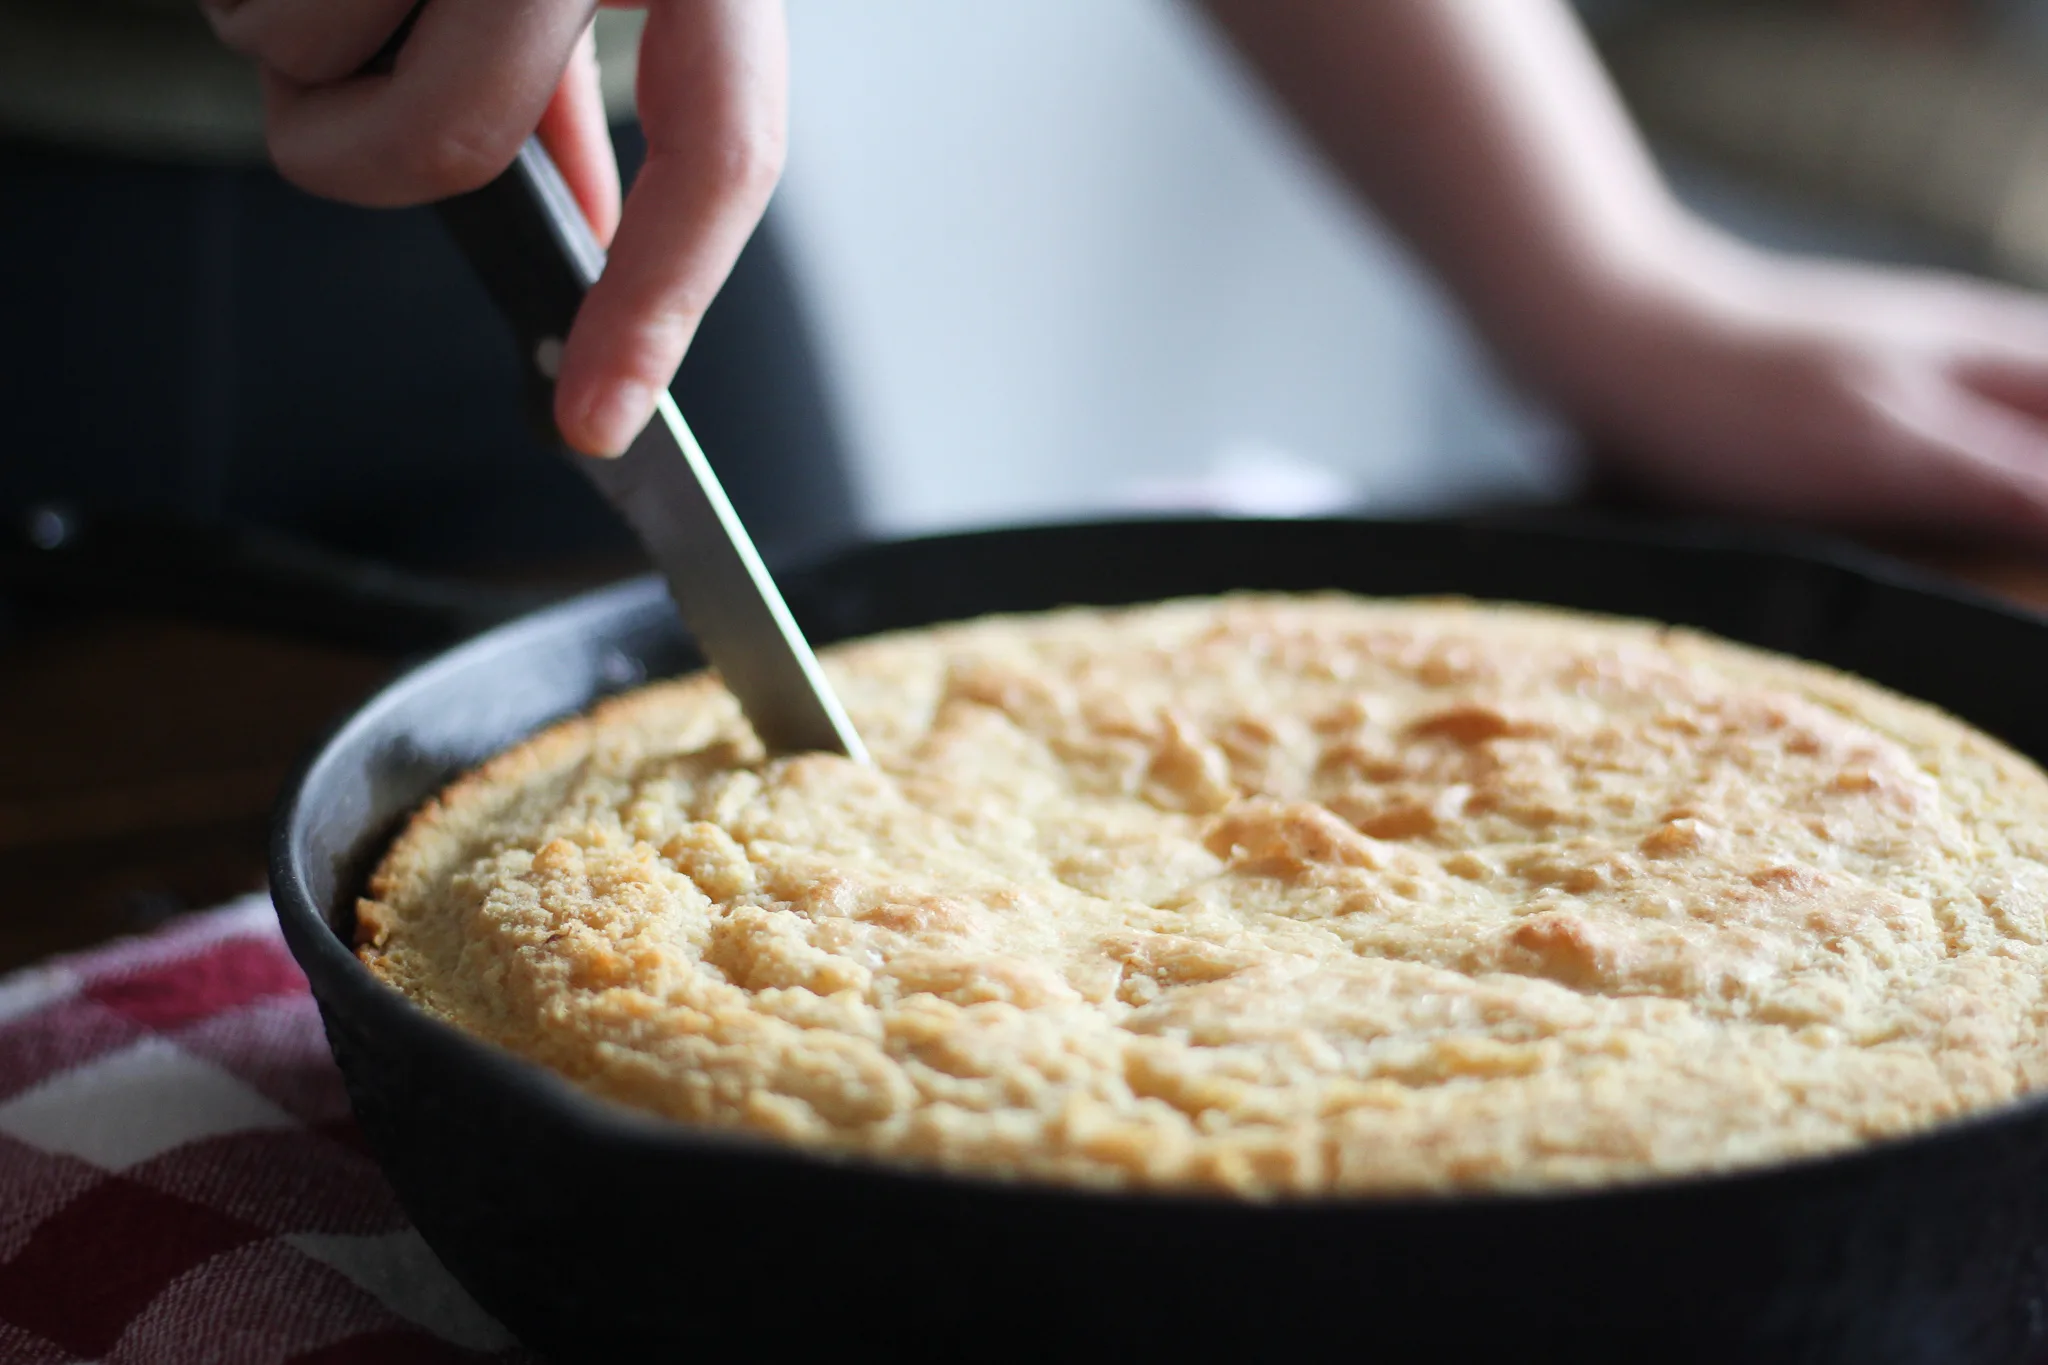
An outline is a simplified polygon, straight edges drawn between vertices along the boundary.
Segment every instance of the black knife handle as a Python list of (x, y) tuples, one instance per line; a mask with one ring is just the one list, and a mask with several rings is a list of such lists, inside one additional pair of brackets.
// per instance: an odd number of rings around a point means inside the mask
[(515, 334), (529, 388), (548, 433), (553, 437), (552, 392), (564, 341), (585, 294), (603, 269), (605, 256), (567, 184), (537, 137), (529, 137), (508, 169), (482, 188), (438, 203), (437, 213)]
[[(547, 438), (560, 441), (552, 419), (553, 386), (564, 342), (584, 295), (603, 269), (605, 256), (571, 190), (537, 136), (529, 136), (508, 168), (484, 187), (437, 203), (437, 214), (515, 334), (535, 416)], [(362, 70), (363, 74), (390, 74), (426, 3), (420, 0)]]

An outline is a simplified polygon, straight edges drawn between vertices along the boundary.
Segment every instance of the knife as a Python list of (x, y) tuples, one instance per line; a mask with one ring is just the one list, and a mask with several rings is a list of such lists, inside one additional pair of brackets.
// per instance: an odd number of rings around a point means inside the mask
[[(620, 457), (608, 459), (564, 451), (631, 527), (657, 566), (689, 630), (769, 752), (830, 751), (867, 763), (867, 753), (670, 393), (663, 391), (651, 423)], [(510, 167), (491, 184), (438, 204), (439, 215), (515, 333), (538, 395), (550, 398), (568, 329), (585, 294), (604, 268), (605, 257), (571, 192), (538, 138), (529, 138)]]

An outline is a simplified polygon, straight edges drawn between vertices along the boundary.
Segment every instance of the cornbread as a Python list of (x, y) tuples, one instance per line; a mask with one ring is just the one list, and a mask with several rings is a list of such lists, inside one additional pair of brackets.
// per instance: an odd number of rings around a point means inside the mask
[(1573, 1186), (1723, 1169), (1843, 1149), (2005, 1101), (2048, 1079), (2042, 1020), (2048, 949), (2048, 777), (1955, 719), (1854, 678), (1683, 631), (1544, 609), (1322, 597), (1244, 596), (984, 620), (846, 644), (823, 656), (877, 766), (817, 754), (768, 761), (713, 675), (649, 686), (544, 732), (456, 783), (411, 821), (359, 905), (360, 952), (374, 972), (435, 1014), (631, 1107), (831, 1153), (1100, 1187), (1197, 1188), (1252, 1196)]

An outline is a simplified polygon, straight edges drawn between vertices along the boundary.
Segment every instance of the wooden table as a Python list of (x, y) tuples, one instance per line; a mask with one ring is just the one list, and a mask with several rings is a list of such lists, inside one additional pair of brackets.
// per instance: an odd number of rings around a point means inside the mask
[[(369, 694), (399, 663), (392, 658), (183, 623), (113, 618), (81, 621), (19, 633), (0, 654), (0, 969), (149, 927), (177, 911), (209, 905), (262, 886), (267, 813), (292, 768), (328, 725)], [(1906, 557), (2028, 606), (2048, 611), (2048, 559), (1908, 547)]]
[(0, 900), (0, 969), (150, 927), (175, 912), (214, 904), (263, 885), (266, 814), (298, 758), (330, 723), (371, 692), (395, 665), (391, 659), (185, 623), (108, 617), (30, 631), (0, 654), (0, 865), (8, 869)]

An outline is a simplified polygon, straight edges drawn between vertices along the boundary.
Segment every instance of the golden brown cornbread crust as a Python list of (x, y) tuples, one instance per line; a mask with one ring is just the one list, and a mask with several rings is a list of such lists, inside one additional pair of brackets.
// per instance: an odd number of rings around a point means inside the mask
[(430, 1011), (622, 1102), (690, 1121), (880, 1158), (1105, 1186), (1206, 1187), (1253, 1195), (1574, 1185), (1725, 1168), (1842, 1148), (1999, 1102), (2044, 1083), (2042, 983), (2048, 952), (2048, 779), (2023, 759), (1941, 713), (1843, 675), (1684, 632), (1546, 610), (1330, 597), (1239, 597), (989, 620), (842, 645), (824, 658), (879, 767), (814, 755), (764, 764), (730, 697), (707, 675), (652, 686), (547, 731), (451, 786), (396, 841), (359, 912), (365, 962)]

